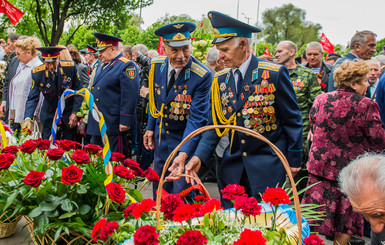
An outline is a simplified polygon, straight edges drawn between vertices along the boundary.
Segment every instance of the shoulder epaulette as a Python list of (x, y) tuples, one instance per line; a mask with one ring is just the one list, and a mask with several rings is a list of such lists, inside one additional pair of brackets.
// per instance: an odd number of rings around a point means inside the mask
[(35, 73), (45, 70), (45, 64), (43, 64), (37, 67), (32, 70), (32, 73)]
[(117, 59), (125, 63), (129, 62), (130, 60), (124, 57), (119, 57), (121, 58)]
[(158, 55), (151, 59), (151, 63), (163, 63), (164, 61), (167, 57), (166, 55)]
[(198, 63), (192, 62), (191, 66), (191, 70), (199, 76), (202, 77), (207, 73), (207, 70), (205, 69), (200, 65)]
[(60, 61), (60, 65), (63, 67), (67, 67), (74, 66), (74, 62), (72, 61)]
[(232, 68), (226, 68), (220, 71), (215, 73), (214, 77), (218, 77), (224, 74), (227, 74), (230, 70)]
[(269, 62), (261, 61), (258, 64), (258, 68), (266, 69), (269, 70), (274, 71), (278, 71), (280, 69), (281, 65)]

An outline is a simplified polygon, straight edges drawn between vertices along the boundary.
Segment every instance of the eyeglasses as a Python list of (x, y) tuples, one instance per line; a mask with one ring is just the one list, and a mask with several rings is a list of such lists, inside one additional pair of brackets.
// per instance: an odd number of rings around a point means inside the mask
[(22, 54), (28, 52), (26, 51), (20, 53), (16, 52), (16, 56), (20, 56)]

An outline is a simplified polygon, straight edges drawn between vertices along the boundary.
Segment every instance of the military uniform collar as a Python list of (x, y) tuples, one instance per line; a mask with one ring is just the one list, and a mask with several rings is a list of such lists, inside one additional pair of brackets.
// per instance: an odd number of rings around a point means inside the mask
[(170, 74), (173, 69), (175, 69), (175, 78), (177, 78), (178, 77), (180, 73), (183, 68), (173, 68), (173, 66), (171, 64), (169, 58), (168, 61), (168, 70), (167, 77), (169, 81), (170, 77)]
[(241, 64), (239, 68), (232, 68), (232, 71), (235, 76), (236, 72), (235, 74), (236, 69), (239, 69), (242, 75), (243, 80), (245, 77), (245, 75), (249, 66), (251, 61), (252, 55), (250, 54), (248, 58), (245, 62)]

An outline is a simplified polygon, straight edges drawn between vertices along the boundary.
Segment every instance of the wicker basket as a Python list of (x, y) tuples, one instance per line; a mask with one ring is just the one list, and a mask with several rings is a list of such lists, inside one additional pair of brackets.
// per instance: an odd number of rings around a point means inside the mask
[[(300, 204), (298, 194), (294, 180), (291, 172), (289, 163), (283, 153), (272, 143), (266, 138), (260, 134), (252, 130), (243, 127), (230, 125), (210, 125), (198, 129), (191, 133), (185, 138), (182, 141), (172, 152), (167, 159), (163, 168), (162, 174), (159, 183), (157, 193), (161, 193), (164, 182), (165, 175), (168, 168), (172, 160), (175, 156), (183, 144), (190, 139), (206, 131), (211, 130), (215, 130), (216, 128), (223, 129), (229, 128), (230, 129), (244, 133), (248, 135), (256, 138), (268, 144), (274, 151), (277, 155), (281, 161), (289, 178), (292, 187), (296, 214), (297, 225), (298, 227), (299, 245), (302, 245), (302, 227)], [(157, 200), (156, 198), (157, 206), (157, 222), (158, 228), (160, 225), (160, 215), (161, 195), (157, 195)]]
[[(15, 218), (7, 221), (3, 223), (0, 223), (0, 238), (6, 238), (14, 234), (16, 230), (16, 227), (21, 218), (21, 216), (19, 216)], [(1, 217), (6, 213), (3, 213), (0, 217)]]

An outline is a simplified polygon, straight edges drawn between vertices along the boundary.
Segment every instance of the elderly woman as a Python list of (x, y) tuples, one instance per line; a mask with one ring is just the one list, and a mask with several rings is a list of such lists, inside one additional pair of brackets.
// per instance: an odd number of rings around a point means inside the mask
[(352, 235), (363, 236), (363, 217), (354, 211), (348, 199), (340, 191), (338, 184), (338, 176), (341, 170), (358, 156), (367, 151), (373, 151), (380, 152), (385, 149), (385, 133), (381, 120), (377, 103), (364, 96), (368, 87), (367, 77), (371, 67), (363, 61), (354, 62), (346, 60), (334, 73), (335, 86), (339, 89), (333, 92), (320, 95), (316, 98), (310, 112), (310, 121), (311, 129), (314, 135), (314, 140), (311, 146), (307, 166), (309, 173), (308, 186), (321, 182), (306, 191), (301, 203), (325, 205), (320, 210), (325, 211), (326, 216), (325, 221), (317, 221), (313, 231), (330, 236), (334, 236), (334, 244), (346, 245)]
[(9, 97), (9, 105), (10, 111), (9, 116), (9, 120), (14, 120), (15, 125), (15, 129), (20, 129), (20, 123), (22, 123), (24, 119), (25, 106), (32, 84), (32, 77), (31, 72), (34, 68), (43, 64), (38, 56), (38, 52), (36, 48), (41, 46), (40, 42), (37, 38), (32, 37), (25, 39), (16, 41), (15, 44), (16, 57), (19, 59), (20, 63), (16, 71), (15, 75), (10, 82), (8, 95)]

